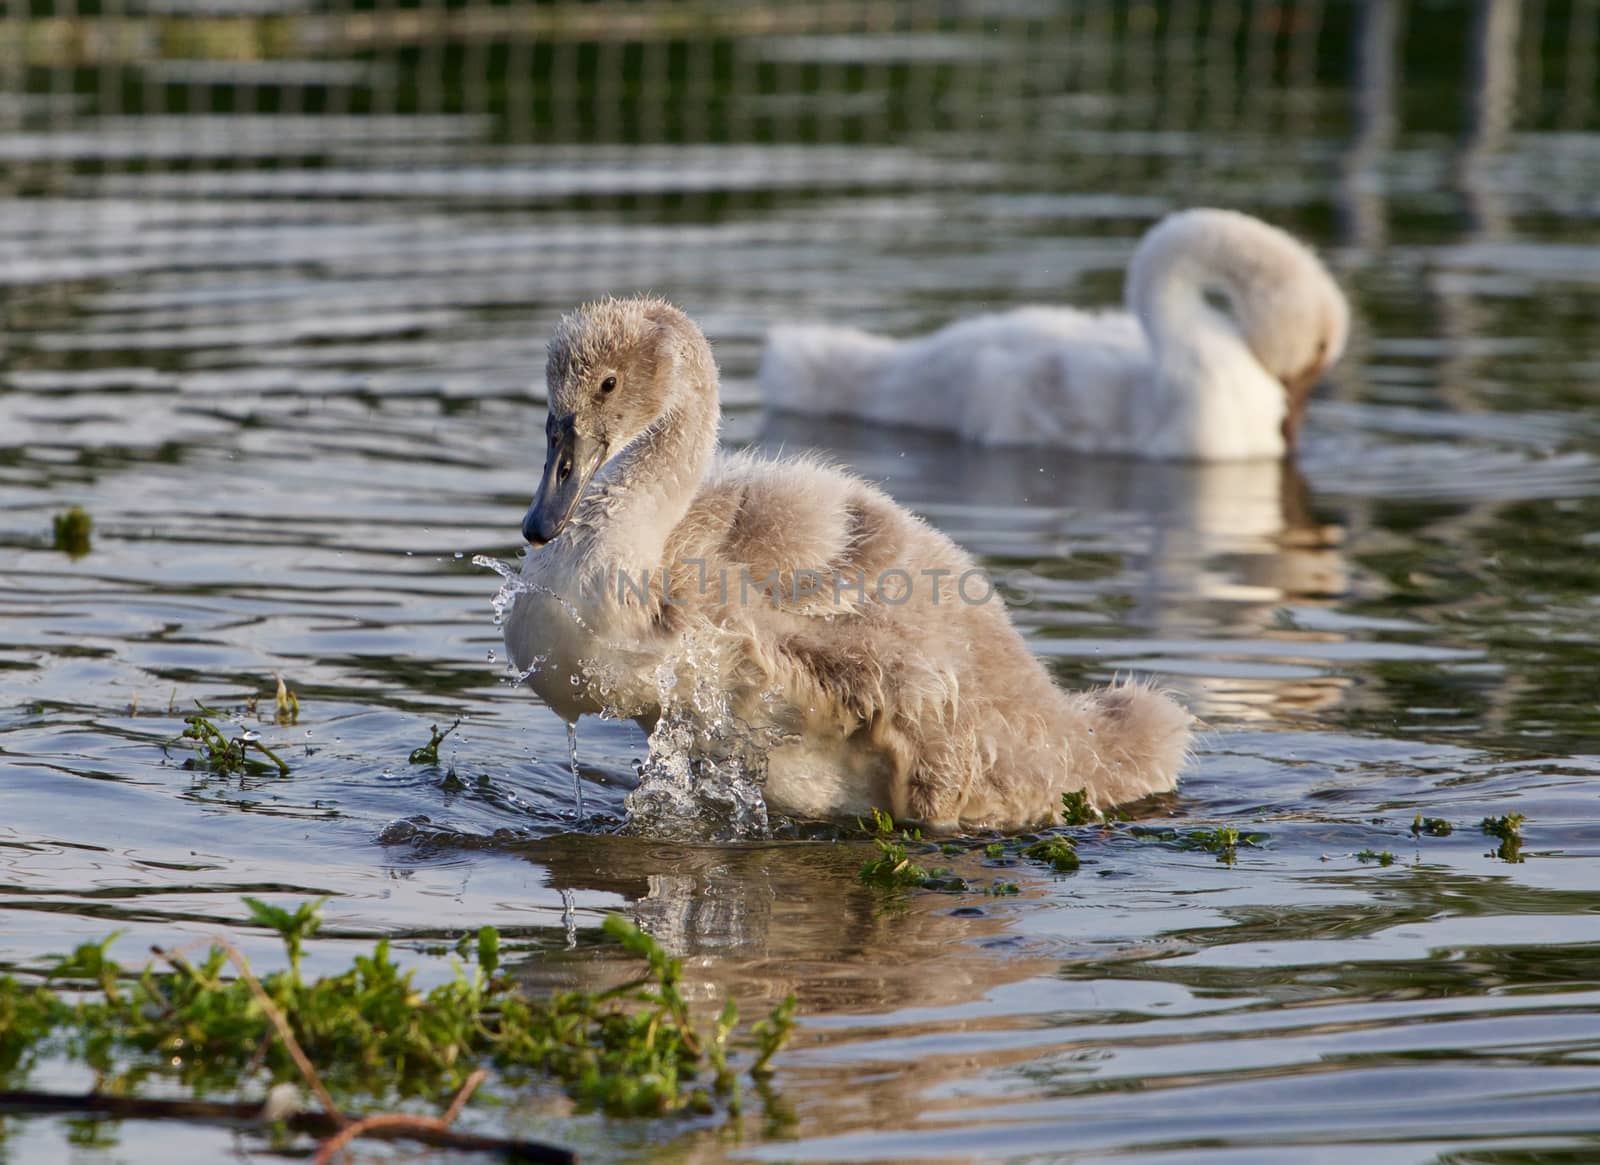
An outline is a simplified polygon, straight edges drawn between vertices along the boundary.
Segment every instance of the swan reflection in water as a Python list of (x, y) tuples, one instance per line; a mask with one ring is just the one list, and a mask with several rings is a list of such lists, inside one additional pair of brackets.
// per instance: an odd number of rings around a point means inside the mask
[[(580, 904), (624, 907), (629, 916), (686, 964), (686, 985), (707, 1000), (731, 991), (748, 1018), (794, 992), (807, 1012), (858, 1014), (968, 1003), (996, 986), (1048, 972), (1072, 952), (1059, 949), (1017, 949), (1009, 930), (1010, 903), (1062, 895), (1062, 885), (1032, 879), (1002, 906), (974, 905), (973, 895), (910, 894), (887, 909), (883, 891), (860, 882), (858, 872), (871, 851), (863, 845), (785, 840), (761, 843), (702, 845), (658, 842), (639, 837), (562, 834), (529, 843), (518, 851), (546, 870), (550, 889), (575, 893)], [(555, 977), (543, 987), (625, 981), (638, 973), (637, 963), (607, 944), (575, 961), (531, 962), (529, 974)], [(949, 863), (976, 885), (986, 885), (1005, 870), (984, 868), (980, 849), (976, 854), (918, 859)]]

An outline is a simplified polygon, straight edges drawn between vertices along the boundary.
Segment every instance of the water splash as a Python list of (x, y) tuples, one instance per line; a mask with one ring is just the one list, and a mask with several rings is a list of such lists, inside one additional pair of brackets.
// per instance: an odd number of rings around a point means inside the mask
[(649, 736), (647, 757), (640, 769), (640, 784), (626, 798), (627, 819), (622, 832), (679, 841), (720, 841), (758, 839), (771, 836), (770, 823), (761, 787), (766, 769), (764, 750), (754, 747), (752, 734), (707, 734), (705, 725), (688, 715), (663, 716)]
[(562, 915), (566, 941), (566, 949), (575, 950), (577, 946), (577, 927), (574, 896), (572, 890), (563, 888), (560, 892), (562, 903)]
[(564, 596), (551, 588), (532, 581), (523, 575), (518, 567), (483, 554), (476, 554), (471, 560), (474, 565), (492, 570), (502, 578), (502, 585), (491, 600), (495, 626), (502, 627), (507, 614), (520, 594), (539, 594), (553, 599), (580, 629), (594, 635), (594, 630), (584, 619), (574, 604)]
[[(727, 640), (715, 627), (685, 633), (676, 649), (656, 663), (653, 677), (658, 713), (648, 741), (647, 759), (640, 767), (640, 784), (627, 798), (625, 832), (681, 840), (731, 840), (770, 837), (770, 825), (762, 791), (769, 750), (785, 738), (773, 728), (748, 724), (730, 705), (722, 657)], [(525, 577), (516, 567), (486, 555), (474, 555), (473, 564), (496, 571), (503, 581), (492, 601), (496, 626), (502, 626), (519, 596), (536, 593), (550, 598), (583, 631), (600, 639), (569, 599)], [(618, 694), (633, 686), (634, 675), (614, 674), (616, 668), (585, 660), (569, 681), (595, 695), (602, 705), (602, 718), (631, 719), (656, 709), (627, 706)], [(573, 775), (575, 822), (584, 821), (585, 807), (574, 725), (568, 724), (569, 761)], [(507, 681), (521, 685), (548, 661), (541, 654), (520, 671), (508, 662)], [(600, 650), (599, 657), (626, 656), (626, 652)], [(771, 701), (756, 701), (763, 714)]]
[(661, 713), (648, 740), (648, 757), (640, 769), (640, 784), (625, 800), (628, 816), (625, 831), (680, 840), (734, 840), (770, 837), (770, 824), (763, 792), (769, 750), (784, 739), (775, 729), (750, 724), (731, 709), (717, 635), (714, 630), (708, 635), (685, 634), (679, 651), (661, 661), (655, 672)]
[(582, 781), (578, 763), (576, 723), (568, 722), (566, 726), (570, 763), (574, 785), (575, 819), (581, 822), (585, 815)]

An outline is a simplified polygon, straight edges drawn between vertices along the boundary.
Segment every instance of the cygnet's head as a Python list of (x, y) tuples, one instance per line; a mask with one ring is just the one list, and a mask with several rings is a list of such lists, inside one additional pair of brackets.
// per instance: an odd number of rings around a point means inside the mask
[(609, 298), (582, 306), (561, 319), (549, 344), (546, 373), (548, 394), (547, 453), (541, 483), (522, 525), (524, 537), (536, 547), (554, 539), (567, 524), (598, 470), (693, 397), (716, 396), (716, 374), (709, 347), (699, 327), (679, 309), (657, 297)]

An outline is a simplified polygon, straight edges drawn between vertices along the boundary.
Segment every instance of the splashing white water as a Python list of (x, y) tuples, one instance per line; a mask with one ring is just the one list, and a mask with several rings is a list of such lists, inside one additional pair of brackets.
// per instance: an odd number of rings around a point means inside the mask
[(661, 714), (648, 740), (649, 754), (640, 771), (640, 785), (627, 797), (628, 831), (687, 840), (732, 840), (770, 837), (770, 824), (762, 790), (766, 775), (768, 752), (784, 738), (775, 728), (750, 724), (731, 708), (717, 631), (709, 627), (702, 634), (686, 633), (677, 652), (659, 662), (655, 677)]
[[(701, 634), (685, 633), (676, 651), (657, 662), (654, 677), (659, 713), (647, 742), (648, 756), (640, 768), (640, 785), (627, 797), (625, 831), (642, 835), (685, 840), (736, 840), (771, 836), (763, 790), (769, 750), (785, 738), (775, 727), (750, 725), (731, 709), (721, 658), (721, 634), (709, 626)], [(501, 626), (520, 595), (536, 593), (555, 599), (560, 609), (584, 632), (601, 639), (568, 599), (524, 577), (516, 567), (485, 555), (474, 555), (472, 562), (500, 574), (502, 584), (492, 601), (496, 626)], [(574, 687), (584, 686), (603, 702), (602, 718), (632, 719), (653, 709), (621, 707), (607, 694), (621, 690), (627, 677), (611, 674), (598, 664), (585, 663), (570, 679)], [(573, 773), (576, 820), (584, 819), (584, 797), (577, 763), (575, 727), (568, 725), (569, 759)], [(540, 654), (522, 671), (507, 662), (507, 681), (519, 685), (541, 670), (548, 658)], [(602, 656), (624, 653), (596, 650)]]
[(576, 725), (570, 722), (566, 725), (570, 764), (574, 785), (575, 819), (581, 822), (585, 816), (582, 780), (578, 762)]
[(553, 599), (580, 629), (591, 634), (595, 631), (583, 618), (574, 604), (553, 589), (531, 581), (521, 574), (517, 567), (487, 555), (477, 554), (471, 559), (474, 565), (491, 569), (503, 579), (502, 584), (491, 602), (494, 613), (494, 624), (498, 627), (502, 626), (506, 615), (520, 594), (541, 594)]

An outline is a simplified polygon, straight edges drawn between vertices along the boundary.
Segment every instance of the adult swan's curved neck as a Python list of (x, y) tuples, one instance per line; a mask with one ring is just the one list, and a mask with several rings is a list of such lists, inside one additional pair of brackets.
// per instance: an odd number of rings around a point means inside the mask
[(1308, 362), (1304, 337), (1321, 332), (1334, 336), (1333, 321), (1321, 317), (1342, 308), (1342, 299), (1313, 253), (1284, 232), (1240, 213), (1203, 209), (1172, 216), (1147, 233), (1133, 257), (1125, 300), (1148, 337), (1153, 367), (1132, 413), (1139, 432), (1134, 443), (1147, 456), (1209, 460), (1282, 456), (1291, 445), (1310, 388), (1333, 354), (1331, 343)]

